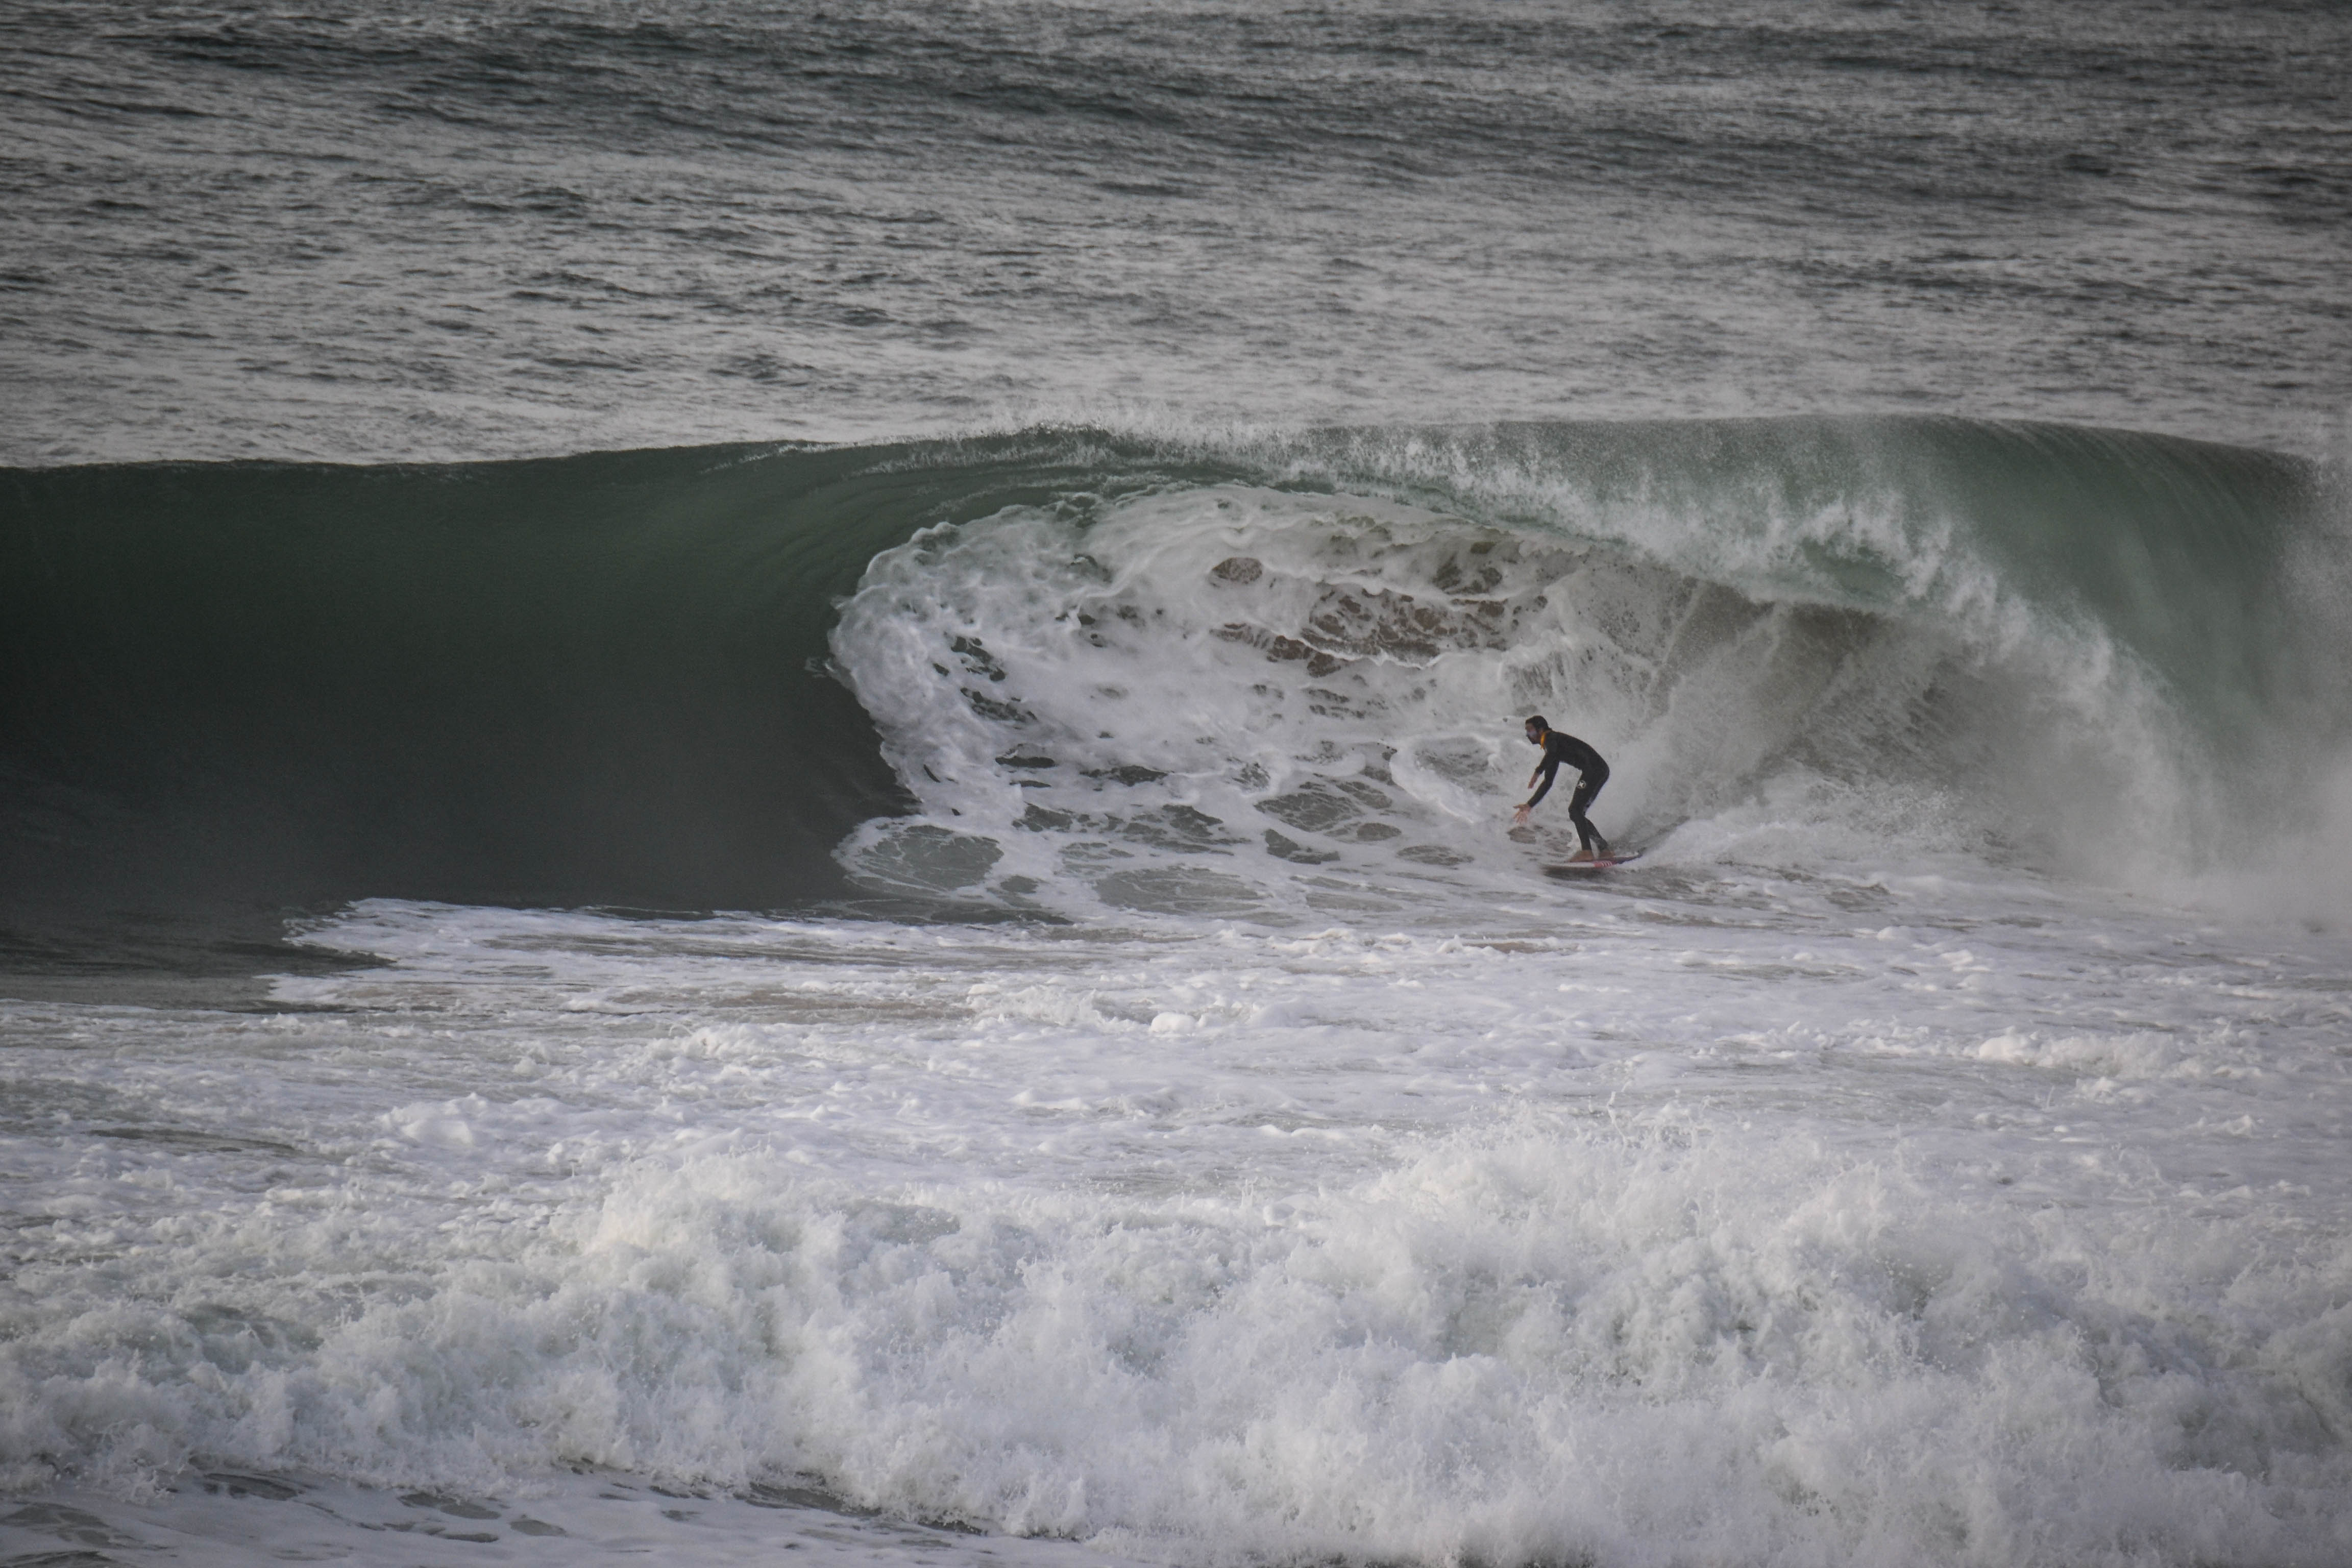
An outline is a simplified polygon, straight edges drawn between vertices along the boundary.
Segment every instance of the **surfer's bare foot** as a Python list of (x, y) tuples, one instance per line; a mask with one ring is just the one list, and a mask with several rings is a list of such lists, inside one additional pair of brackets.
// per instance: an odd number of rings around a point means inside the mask
[(1570, 863), (1577, 863), (1592, 861), (1595, 858), (1591, 850), (1580, 849), (1569, 857)]

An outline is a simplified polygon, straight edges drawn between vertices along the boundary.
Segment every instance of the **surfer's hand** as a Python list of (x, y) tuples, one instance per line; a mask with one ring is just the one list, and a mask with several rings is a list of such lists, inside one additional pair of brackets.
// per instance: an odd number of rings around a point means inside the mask
[(1514, 816), (1514, 823), (1517, 826), (1522, 826), (1526, 824), (1529, 817), (1531, 807), (1523, 804), (1515, 809)]

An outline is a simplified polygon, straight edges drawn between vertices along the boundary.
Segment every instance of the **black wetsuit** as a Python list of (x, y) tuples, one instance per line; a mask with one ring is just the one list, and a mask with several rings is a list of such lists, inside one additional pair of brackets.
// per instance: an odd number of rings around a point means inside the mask
[(1580, 777), (1568, 805), (1570, 819), (1576, 827), (1582, 848), (1604, 857), (1608, 852), (1608, 843), (1590, 823), (1586, 811), (1609, 777), (1609, 765), (1591, 746), (1578, 738), (1549, 729), (1544, 733), (1542, 758), (1538, 764), (1542, 783), (1526, 805), (1531, 809), (1550, 789), (1563, 763), (1578, 770)]

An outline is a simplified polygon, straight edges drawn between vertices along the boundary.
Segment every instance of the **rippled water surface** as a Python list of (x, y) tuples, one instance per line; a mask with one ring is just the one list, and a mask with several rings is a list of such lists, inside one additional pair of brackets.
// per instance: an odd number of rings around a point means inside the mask
[(335, 0), (317, 6), (16, 6), (0, 21), (6, 378), (19, 389), (0, 456), (14, 462), (196, 457), (460, 458), (738, 438), (866, 438), (1000, 420), (1140, 414), (1186, 423), (1927, 411), (2083, 420), (2321, 451), (2336, 440), (2348, 395), (2346, 14), (2329, 4), (2008, 5), (1314, 6), (949, 5), (402, 5)]

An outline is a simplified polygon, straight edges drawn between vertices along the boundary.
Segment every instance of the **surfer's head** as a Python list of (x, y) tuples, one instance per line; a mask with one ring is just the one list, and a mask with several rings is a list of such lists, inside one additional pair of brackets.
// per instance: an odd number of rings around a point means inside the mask
[(1529, 717), (1525, 722), (1525, 732), (1530, 742), (1540, 743), (1549, 728), (1547, 721), (1540, 715)]

